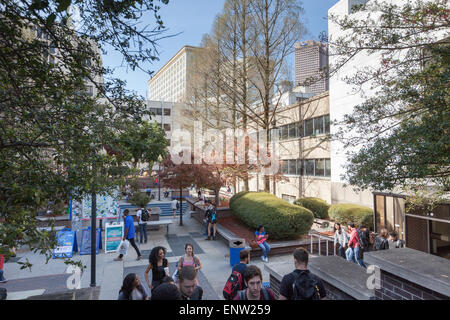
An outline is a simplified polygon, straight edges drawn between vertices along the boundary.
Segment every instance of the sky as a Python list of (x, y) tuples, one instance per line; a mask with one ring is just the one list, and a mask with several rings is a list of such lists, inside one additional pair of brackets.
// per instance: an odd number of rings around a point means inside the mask
[[(214, 20), (217, 14), (222, 10), (225, 0), (170, 0), (168, 5), (161, 4), (161, 9), (159, 13), (167, 30), (165, 35), (176, 35), (159, 40), (157, 48), (159, 55), (159, 61), (155, 61), (148, 67), (156, 73), (159, 69), (185, 45), (199, 46), (203, 35), (210, 32)], [(317, 40), (320, 33), (328, 30), (327, 15), (328, 10), (340, 0), (303, 0), (303, 5), (305, 12), (303, 16), (304, 22), (309, 32), (302, 40)], [(115, 69), (114, 76), (127, 82), (127, 89), (135, 92), (143, 97), (147, 96), (148, 85), (147, 82), (150, 78), (148, 74), (138, 69), (132, 70), (122, 65), (122, 60), (121, 56), (109, 50), (108, 54), (103, 56), (103, 61), (104, 65)], [(293, 76), (294, 57), (292, 54), (288, 61), (292, 68), (292, 74)]]

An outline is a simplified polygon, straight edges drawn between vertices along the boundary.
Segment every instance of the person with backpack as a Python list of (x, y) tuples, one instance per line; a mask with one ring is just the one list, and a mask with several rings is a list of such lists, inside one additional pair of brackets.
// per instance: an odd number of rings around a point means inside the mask
[(252, 265), (247, 267), (244, 273), (244, 281), (247, 288), (243, 290), (238, 291), (236, 295), (233, 300), (276, 300), (275, 296), (272, 290), (261, 285), (263, 280), (261, 270), (256, 266)]
[(137, 216), (139, 220), (138, 227), (140, 239), (139, 243), (142, 244), (144, 239), (146, 244), (148, 239), (147, 234), (147, 223), (150, 219), (150, 215), (149, 211), (151, 211), (151, 208), (147, 209), (143, 206), (137, 211)]
[[(134, 222), (133, 217), (129, 215), (129, 210), (125, 208), (123, 218), (124, 216), (124, 230), (125, 228), (123, 240), (128, 240), (129, 242), (133, 247), (136, 251), (137, 255), (137, 260), (141, 260), (142, 256), (136, 244), (134, 239), (135, 237), (135, 233)], [(123, 261), (123, 254), (119, 254), (119, 257), (115, 258), (114, 261)]]
[(210, 240), (211, 238), (211, 229), (213, 229), (213, 233), (212, 238), (214, 240), (216, 240), (216, 231), (217, 217), (217, 213), (215, 203), (211, 203), (211, 205), (207, 211), (207, 216), (206, 216), (208, 227), (208, 235), (206, 239), (204, 240)]
[(205, 203), (206, 207), (205, 212), (205, 220), (204, 218), (205, 224), (205, 236), (208, 236), (209, 224), (209, 222), (208, 217), (210, 213), (210, 210), (212, 210), (212, 205), (209, 200), (206, 200)]
[(307, 267), (309, 259), (309, 253), (305, 248), (302, 247), (295, 249), (293, 255), (294, 259), (295, 271), (284, 276), (280, 284), (280, 289), (279, 300), (322, 300), (326, 299), (326, 291), (321, 279), (310, 273)]
[(397, 232), (393, 231), (389, 233), (389, 238), (388, 240), (389, 244), (389, 248), (403, 248), (404, 246), (404, 241), (398, 238)]
[(231, 275), (229, 277), (224, 287), (223, 291), (223, 295), (226, 300), (233, 300), (236, 295), (238, 291), (246, 289), (245, 282), (243, 276), (246, 269), (250, 261), (250, 252), (247, 250), (240, 250), (240, 262), (233, 266)]
[(375, 250), (385, 250), (389, 249), (389, 243), (387, 239), (388, 234), (388, 230), (384, 228), (380, 230), (380, 235), (376, 237), (374, 247)]
[[(197, 272), (201, 269), (202, 265), (200, 259), (196, 256), (194, 254), (194, 248), (193, 244), (189, 243), (188, 242), (185, 246), (185, 254), (179, 258), (178, 262), (177, 263), (177, 275), (181, 269), (186, 266), (193, 266)], [(174, 281), (177, 277), (177, 276), (173, 277), (175, 278)]]
[(198, 285), (197, 274), (197, 270), (192, 266), (186, 266), (182, 267), (178, 274), (178, 280), (177, 284), (182, 296), (182, 300), (202, 300), (203, 294), (203, 289)]

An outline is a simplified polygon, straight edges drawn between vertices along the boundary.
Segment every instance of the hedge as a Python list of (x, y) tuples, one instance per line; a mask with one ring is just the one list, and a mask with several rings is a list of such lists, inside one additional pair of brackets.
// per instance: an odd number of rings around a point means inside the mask
[(352, 204), (347, 204), (339, 204), (331, 205), (328, 211), (329, 217), (333, 220), (342, 224), (345, 225), (349, 222), (354, 222), (357, 227), (363, 224), (368, 228), (373, 229), (373, 209), (363, 206)]
[(147, 195), (143, 193), (137, 192), (138, 193), (134, 193), (134, 194), (130, 200), (130, 203), (136, 206), (141, 207), (146, 207), (147, 205), (151, 200)]
[(328, 218), (328, 210), (330, 206), (327, 202), (319, 198), (309, 197), (305, 197), (303, 198), (294, 200), (294, 204), (308, 209), (312, 211), (314, 215), (315, 218), (324, 219)]
[(269, 193), (261, 192), (239, 192), (230, 199), (230, 206), (233, 215), (239, 219), (249, 227), (256, 230), (258, 226), (263, 225), (266, 231), (269, 235), (271, 239), (277, 239), (281, 240), (296, 239), (300, 236), (308, 233), (313, 223), (313, 213), (308, 209), (299, 206), (293, 205)]

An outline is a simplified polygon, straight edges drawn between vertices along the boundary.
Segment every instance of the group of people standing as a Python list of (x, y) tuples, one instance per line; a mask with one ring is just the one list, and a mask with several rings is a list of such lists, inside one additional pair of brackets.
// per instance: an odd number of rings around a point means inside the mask
[(388, 230), (384, 228), (380, 230), (380, 234), (378, 236), (374, 237), (366, 226), (362, 224), (358, 229), (353, 222), (349, 222), (346, 231), (337, 221), (334, 225), (334, 245), (337, 249), (338, 255), (350, 261), (357, 263), (362, 267), (366, 268), (363, 259), (363, 253), (376, 250), (384, 250), (392, 248), (402, 248), (404, 244), (403, 240), (399, 239), (397, 233), (394, 231), (388, 233)]

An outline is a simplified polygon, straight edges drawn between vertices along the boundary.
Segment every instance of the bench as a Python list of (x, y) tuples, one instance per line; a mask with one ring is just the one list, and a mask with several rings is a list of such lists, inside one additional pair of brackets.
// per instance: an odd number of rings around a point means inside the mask
[[(169, 225), (173, 223), (173, 220), (171, 219), (163, 219), (165, 220), (152, 221), (148, 221), (146, 222), (147, 226), (162, 226), (166, 225), (167, 227), (167, 234), (169, 234)], [(136, 227), (138, 226), (138, 222), (135, 222), (134, 225)]]

